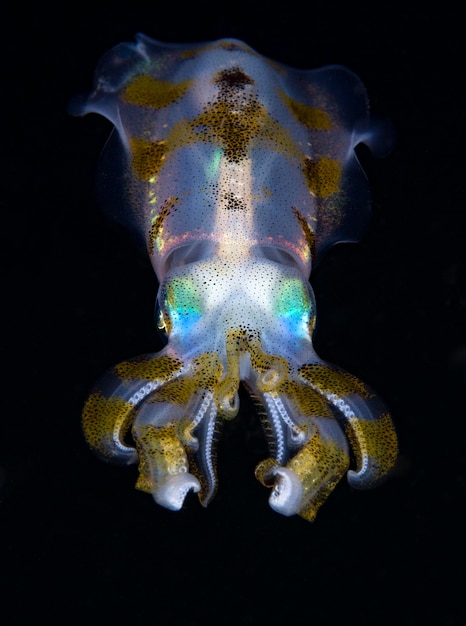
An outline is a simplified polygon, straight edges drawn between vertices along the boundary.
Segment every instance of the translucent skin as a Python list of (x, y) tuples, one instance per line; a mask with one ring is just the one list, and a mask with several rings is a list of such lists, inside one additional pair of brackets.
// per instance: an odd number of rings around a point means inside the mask
[[(216, 492), (215, 445), (220, 421), (235, 417), (239, 409), (238, 388), (242, 382), (264, 409), (262, 417), (271, 455), (256, 467), (256, 478), (271, 488), (270, 507), (285, 515), (299, 514), (310, 521), (345, 472), (352, 487), (369, 488), (380, 482), (391, 470), (397, 457), (397, 437), (387, 409), (373, 391), (355, 377), (319, 359), (311, 342), (317, 312), (309, 279), (313, 263), (327, 247), (340, 241), (356, 240), (363, 232), (371, 211), (368, 184), (353, 149), (363, 142), (381, 156), (390, 141), (370, 119), (366, 92), (358, 77), (340, 65), (310, 71), (295, 70), (266, 59), (241, 42), (231, 39), (196, 45), (163, 44), (138, 34), (135, 44), (122, 43), (105, 55), (98, 66), (93, 93), (72, 103), (71, 112), (79, 116), (94, 111), (107, 117), (115, 126), (102, 158), (102, 193), (108, 214), (133, 228), (146, 247), (160, 284), (158, 296), (158, 327), (165, 332), (168, 342), (162, 351), (121, 362), (101, 378), (83, 409), (83, 429), (90, 447), (105, 460), (139, 464), (137, 487), (152, 494), (156, 502), (172, 510), (180, 509), (188, 492), (196, 491), (205, 506)], [(130, 430), (135, 447), (124, 441)], [(356, 466), (350, 469), (350, 447)]]

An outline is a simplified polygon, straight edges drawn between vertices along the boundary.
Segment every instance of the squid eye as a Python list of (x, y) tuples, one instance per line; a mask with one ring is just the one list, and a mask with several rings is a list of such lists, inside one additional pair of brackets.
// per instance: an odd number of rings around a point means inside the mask
[(169, 279), (162, 285), (160, 298), (161, 304), (162, 318), (161, 323), (165, 328), (169, 327), (171, 331), (174, 326), (181, 332), (185, 334), (189, 333), (202, 316), (203, 306), (201, 296), (194, 279), (181, 277)]
[(302, 280), (294, 279), (287, 279), (281, 284), (277, 298), (276, 298), (274, 310), (277, 317), (287, 326), (288, 330), (293, 336), (300, 337), (306, 337), (309, 332), (309, 326), (310, 320), (315, 314), (310, 289)]

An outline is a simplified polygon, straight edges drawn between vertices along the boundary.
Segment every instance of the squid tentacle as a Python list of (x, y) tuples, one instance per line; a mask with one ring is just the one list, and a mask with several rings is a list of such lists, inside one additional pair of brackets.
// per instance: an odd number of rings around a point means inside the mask
[[(265, 409), (266, 419), (266, 428), (270, 441), (271, 458), (259, 463), (256, 469), (256, 476), (263, 484), (273, 488), (268, 502), (273, 509), (285, 515), (298, 514), (310, 521), (314, 519), (319, 508), (346, 472), (350, 486), (361, 489), (372, 487), (385, 478), (395, 463), (397, 446), (395, 430), (385, 406), (365, 384), (350, 374), (319, 361), (300, 367), (296, 376), (291, 375), (290, 380), (282, 381), (273, 392), (261, 393), (255, 390)], [(357, 470), (350, 469), (350, 445), (356, 460)]]
[(125, 439), (131, 428), (137, 408), (170, 379), (179, 375), (182, 365), (176, 358), (148, 354), (125, 361), (117, 365), (103, 375), (94, 387), (85, 404), (82, 414), (82, 427), (87, 442), (96, 454), (105, 460), (125, 464), (135, 464), (138, 458), (135, 448), (125, 443)]
[(371, 388), (356, 377), (334, 366), (319, 363), (303, 366), (300, 370), (300, 375), (309, 385), (323, 396), (337, 411), (356, 459), (357, 469), (348, 471), (348, 481), (353, 488), (363, 489), (375, 487), (385, 479), (395, 465), (398, 449), (396, 431), (387, 408), (380, 398), (373, 392)]
[[(283, 385), (289, 388), (286, 392), (278, 390), (275, 394), (269, 394), (264, 403), (270, 430), (278, 443), (272, 442), (271, 449), (272, 457), (260, 463), (256, 468), (256, 476), (263, 484), (273, 488), (268, 501), (272, 509), (286, 516), (298, 514), (310, 521), (314, 519), (318, 510), (338, 482), (347, 470), (349, 465), (348, 443), (329, 403), (309, 386), (293, 384)], [(282, 449), (288, 452), (283, 454)]]
[[(89, 397), (83, 410), (83, 429), (87, 442), (101, 458), (125, 464), (139, 463), (139, 475), (136, 486), (140, 490), (151, 493), (157, 503), (171, 510), (181, 509), (187, 494), (191, 491), (198, 493), (202, 504), (207, 506), (217, 490), (215, 451), (218, 428), (218, 406), (228, 416), (239, 409), (235, 398), (229, 403), (211, 389), (198, 387), (200, 381), (219, 381), (222, 371), (216, 360), (196, 359), (188, 366), (183, 366), (179, 360), (162, 355), (147, 355), (120, 363), (102, 377)], [(128, 444), (125, 440), (130, 433), (134, 441), (134, 446)], [(216, 384), (216, 390), (226, 384), (227, 378)]]

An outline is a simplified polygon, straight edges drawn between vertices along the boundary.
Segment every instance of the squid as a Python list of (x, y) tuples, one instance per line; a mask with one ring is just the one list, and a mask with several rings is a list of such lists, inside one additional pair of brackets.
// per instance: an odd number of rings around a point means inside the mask
[(392, 140), (384, 125), (370, 117), (367, 93), (359, 78), (343, 66), (334, 65), (312, 70), (294, 69), (267, 59), (236, 38), (196, 44), (163, 43), (138, 33), (134, 43), (121, 43), (104, 55), (97, 68), (93, 91), (70, 102), (71, 115), (101, 114), (114, 125), (102, 154), (98, 188), (107, 214), (132, 230), (147, 251), (159, 284), (155, 322), (165, 340), (163, 350), (124, 360), (105, 373), (92, 389), (81, 414), (84, 436), (91, 449), (104, 460), (124, 464), (138, 464), (137, 488), (152, 495), (156, 503), (171, 510), (182, 510), (189, 492), (197, 493), (202, 505), (207, 506), (217, 491), (216, 449), (223, 421), (233, 419), (240, 411), (238, 390), (242, 384), (257, 403), (269, 454), (255, 469), (256, 478), (270, 490), (269, 505), (285, 517), (297, 514), (310, 522), (345, 473), (351, 488), (366, 489), (378, 485), (391, 473), (397, 458), (397, 435), (387, 407), (371, 388), (355, 376), (319, 358), (311, 342), (316, 322), (316, 303), (310, 283), (311, 271), (326, 249), (339, 242), (360, 240), (371, 216), (368, 182), (356, 155), (357, 146), (364, 143), (375, 156), (385, 156)]

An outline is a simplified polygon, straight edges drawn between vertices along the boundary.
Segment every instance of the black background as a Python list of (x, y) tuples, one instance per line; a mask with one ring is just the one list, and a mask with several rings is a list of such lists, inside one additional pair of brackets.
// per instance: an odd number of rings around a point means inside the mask
[[(223, 624), (340, 624), (355, 619), (360, 624), (428, 623), (454, 625), (464, 623), (464, 560), (466, 317), (464, 217), (465, 207), (465, 49), (458, 4), (374, 3), (369, 6), (349, 3), (217, 4), (207, 3), (133, 4), (103, 10), (98, 3), (50, 8), (44, 3), (3, 14), (1, 47), (1, 228), (3, 314), (3, 383), (0, 449), (0, 604), (3, 624), (32, 623), (201, 626), (210, 620)], [(177, 514), (157, 507), (149, 496), (133, 489), (137, 470), (102, 464), (86, 449), (80, 430), (80, 410), (92, 383), (108, 367), (126, 358), (160, 348), (153, 320), (157, 284), (147, 259), (134, 248), (126, 232), (100, 215), (93, 188), (97, 159), (111, 127), (100, 117), (68, 118), (65, 103), (76, 93), (89, 90), (97, 61), (106, 50), (140, 31), (160, 40), (178, 42), (213, 40), (227, 35), (243, 39), (260, 53), (302, 69), (340, 62), (354, 70), (367, 86), (374, 113), (391, 116), (398, 133), (397, 147), (386, 160), (364, 159), (374, 196), (373, 221), (362, 243), (332, 248), (312, 279), (318, 304), (317, 352), (373, 385), (389, 405), (401, 439), (400, 462), (394, 477), (377, 491), (355, 492), (343, 480), (312, 523), (275, 514), (267, 505), (268, 492), (253, 477), (254, 465), (267, 454), (252, 409), (243, 396), (241, 415), (225, 429), (219, 452), (220, 491), (207, 510), (192, 496)]]

